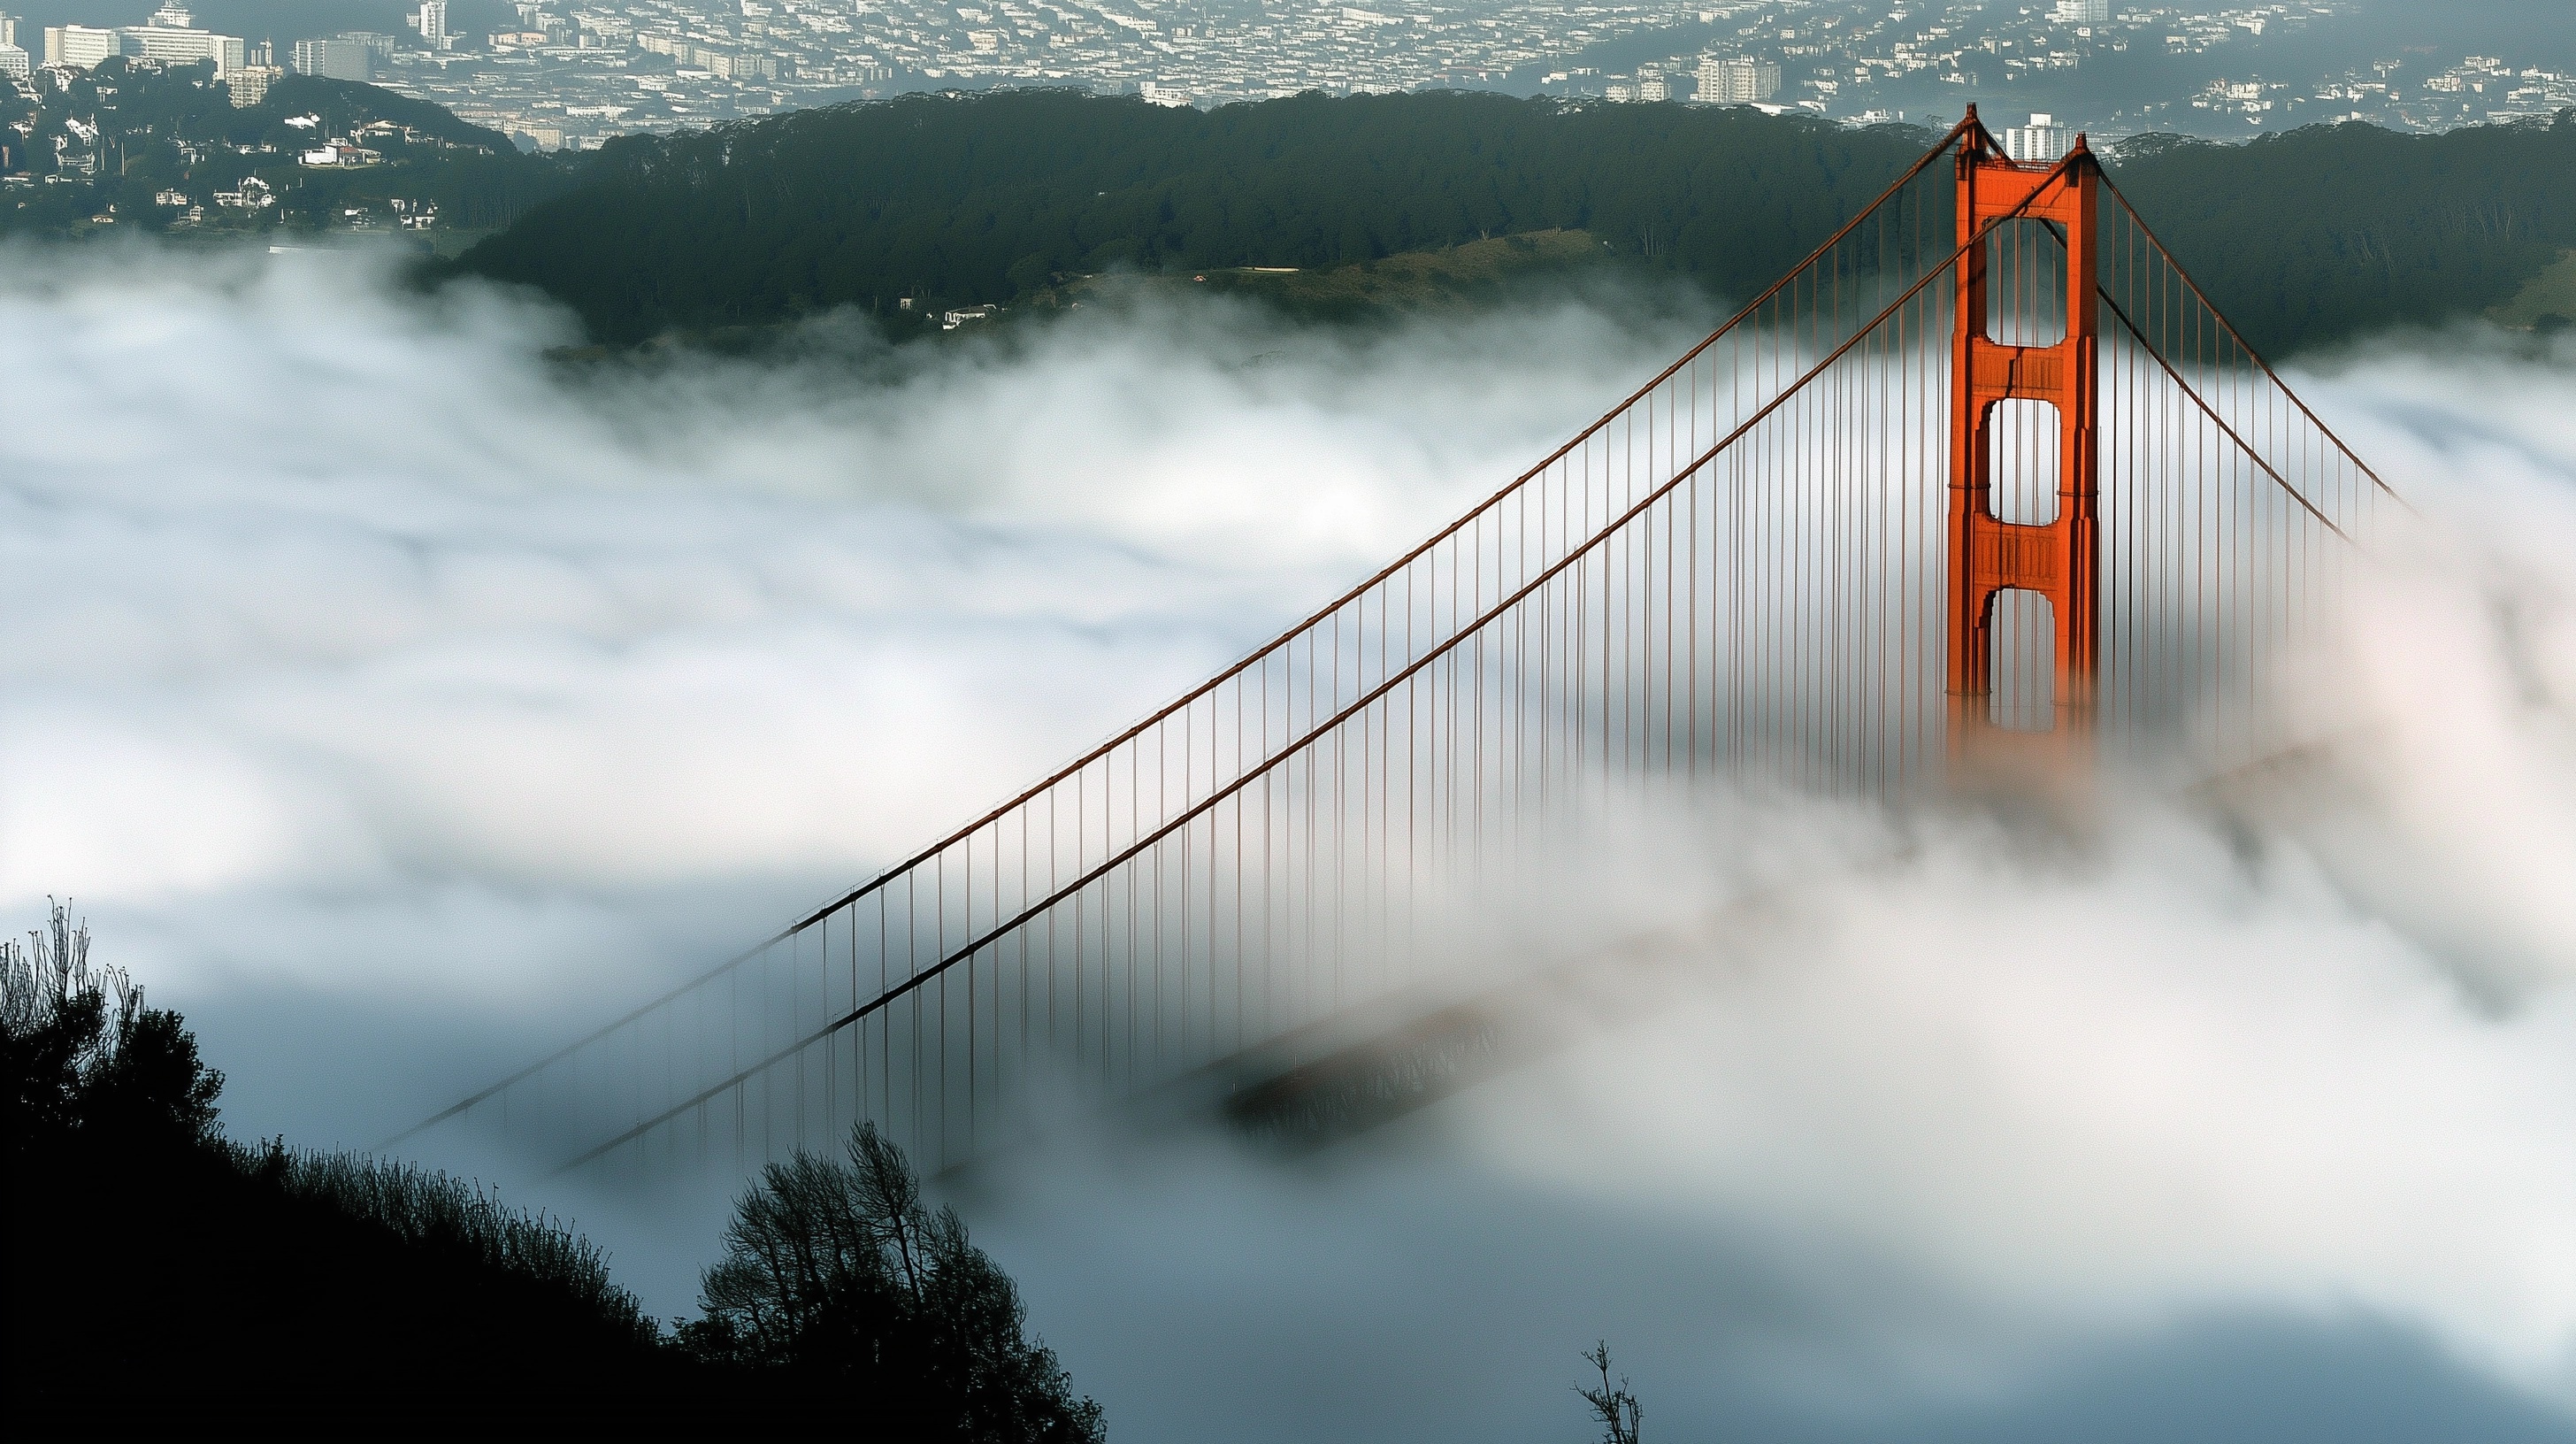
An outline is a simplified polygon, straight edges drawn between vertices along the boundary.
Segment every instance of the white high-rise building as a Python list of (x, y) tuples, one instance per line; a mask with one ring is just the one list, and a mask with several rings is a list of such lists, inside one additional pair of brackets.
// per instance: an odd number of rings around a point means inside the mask
[(160, 24), (166, 18), (190, 19), (188, 12), (165, 6), (148, 25), (121, 28), (118, 33), (122, 55), (167, 64), (181, 64), (202, 60), (212, 60), (217, 78), (223, 77), (244, 64), (244, 41), (237, 37), (218, 35), (192, 28)]
[(372, 54), (365, 42), (344, 37), (302, 39), (296, 41), (292, 59), (295, 72), (303, 75), (350, 81), (366, 81), (372, 78)]
[(418, 30), (423, 39), (435, 47), (443, 48), (448, 34), (446, 27), (447, 0), (423, 0), (418, 15)]
[(2051, 19), (2062, 24), (2087, 25), (2108, 24), (2114, 19), (2112, 0), (2056, 0), (2051, 12)]
[(17, 17), (4, 13), (0, 13), (0, 45), (17, 46)]
[(44, 28), (43, 37), (45, 64), (88, 69), (117, 54), (168, 65), (211, 60), (218, 79), (243, 66), (244, 40), (193, 28), (193, 14), (178, 3), (166, 3), (143, 25), (111, 29), (72, 25)]
[(284, 75), (280, 68), (267, 64), (248, 64), (226, 76), (226, 83), (236, 108), (246, 108), (260, 104), (264, 99), (270, 86)]
[(2056, 123), (2052, 115), (2034, 112), (2028, 125), (2006, 128), (1999, 137), (2009, 158), (2017, 162), (2051, 163), (2064, 156), (2072, 146), (2071, 128)]
[(115, 30), (76, 25), (45, 27), (44, 34), (45, 63), (50, 66), (63, 66), (84, 69), (93, 67), (121, 51), (121, 39)]
[(26, 51), (13, 43), (0, 40), (0, 74), (19, 80), (28, 79), (32, 71), (31, 59)]
[(1741, 57), (1729, 57), (1703, 56), (1697, 71), (1697, 97), (1702, 103), (1723, 104), (1753, 104), (1767, 101), (1777, 94), (1781, 85), (1781, 67), (1776, 63)]

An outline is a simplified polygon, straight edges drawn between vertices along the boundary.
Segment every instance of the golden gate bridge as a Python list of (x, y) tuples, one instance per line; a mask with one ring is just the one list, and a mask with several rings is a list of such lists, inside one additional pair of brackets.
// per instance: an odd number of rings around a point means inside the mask
[[(1879, 805), (1966, 787), (2079, 788), (2096, 768), (2181, 754), (2222, 766), (2275, 748), (2265, 684), (2324, 612), (2390, 490), (2231, 328), (2129, 205), (2083, 140), (2054, 164), (2010, 161), (1973, 112), (1815, 253), (1616, 408), (1490, 498), (1268, 644), (987, 813), (766, 940), (442, 1111), (403, 1135), (490, 1128), (557, 1167), (633, 1171), (762, 1161), (836, 1142), (864, 1118), (938, 1168), (1024, 1135), (1061, 1096), (1119, 1100), (1196, 1087), (1263, 1119), (1338, 1096), (1428, 1089), (1465, 1054), (1498, 1047), (1492, 997), (1545, 974), (1457, 954), (1496, 909), (1578, 905), (1581, 854), (1646, 809), (1745, 788)], [(1543, 965), (1577, 965), (1634, 943), (1615, 938)]]

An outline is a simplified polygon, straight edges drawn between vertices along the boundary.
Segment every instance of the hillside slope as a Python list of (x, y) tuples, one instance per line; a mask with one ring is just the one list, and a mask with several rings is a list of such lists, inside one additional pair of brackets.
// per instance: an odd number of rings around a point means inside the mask
[(1334, 267), (1520, 232), (1585, 229), (1620, 253), (1684, 269), (1719, 291), (1766, 284), (1869, 200), (1919, 154), (1926, 138), (1910, 130), (1860, 131), (1750, 112), (1665, 106), (1566, 107), (1458, 91), (1333, 99), (1313, 95), (1204, 112), (1037, 90), (962, 97), (925, 95), (818, 110), (675, 137), (638, 137), (608, 146), (575, 192), (540, 207), (466, 256), (463, 271), (537, 286), (573, 305), (603, 340), (635, 340), (669, 328), (764, 322), (843, 304), (889, 313), (907, 296), (921, 309), (1014, 299), (1062, 276), (1117, 268)]
[[(537, 286), (575, 308), (601, 340), (623, 343), (674, 330), (769, 323), (843, 305), (891, 317), (1027, 296), (1074, 276), (1113, 269), (1332, 268), (1527, 232), (1585, 230), (1627, 263), (1683, 274), (1718, 296), (1746, 296), (1786, 271), (1913, 160), (1932, 136), (1903, 127), (1850, 130), (1812, 119), (1677, 105), (1567, 105), (1472, 93), (1289, 99), (1202, 112), (1037, 90), (863, 103), (609, 146), (571, 192), (539, 206), (462, 259), (460, 272)], [(2152, 137), (2126, 147), (2114, 173), (2165, 241), (2257, 345), (2276, 354), (2395, 324), (2429, 323), (2502, 305), (2576, 240), (2576, 114), (2556, 120), (2412, 138), (2358, 125), (2303, 130), (2237, 147)]]
[(2435, 136), (2405, 136), (2360, 123), (2309, 128), (2236, 145), (2158, 137), (2126, 144), (2112, 175), (2149, 224), (2227, 316), (2268, 352), (2283, 353), (2397, 325), (2432, 325), (2502, 307), (2576, 242), (2576, 112), (2563, 112), (2552, 122), (2464, 128)]
[[(120, 56), (87, 73), (44, 72), (31, 97), (0, 87), (0, 170), (10, 182), (0, 193), (0, 235), (60, 238), (136, 230), (223, 235), (285, 228), (306, 231), (347, 228), (355, 215), (390, 225), (396, 199), (415, 217), (433, 208), (441, 227), (493, 228), (570, 185), (577, 163), (563, 157), (522, 155), (505, 135), (464, 121), (445, 108), (371, 85), (301, 76), (282, 78), (257, 105), (237, 108), (207, 62), (162, 67), (132, 64)], [(328, 140), (352, 137), (373, 154), (362, 165), (307, 166), (300, 157)]]

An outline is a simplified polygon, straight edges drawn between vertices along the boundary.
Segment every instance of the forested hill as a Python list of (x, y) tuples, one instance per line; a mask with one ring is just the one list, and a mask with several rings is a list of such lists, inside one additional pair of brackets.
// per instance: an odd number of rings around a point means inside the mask
[[(565, 158), (523, 155), (501, 133), (466, 122), (442, 107), (365, 84), (301, 76), (282, 77), (256, 105), (237, 108), (209, 62), (163, 65), (112, 57), (87, 73), (45, 69), (27, 89), (0, 88), (0, 237), (67, 238), (135, 231), (237, 237), (283, 227), (303, 232), (392, 225), (399, 215), (448, 227), (495, 228), (569, 183), (574, 164)], [(304, 154), (335, 141), (363, 147), (347, 164), (307, 165)]]
[(441, 105), (401, 95), (374, 85), (298, 74), (284, 77), (272, 84), (260, 105), (240, 114), (247, 116), (289, 116), (303, 114), (318, 117), (323, 135), (347, 134), (371, 122), (380, 121), (410, 128), (415, 136), (451, 146), (506, 157), (518, 153), (509, 138), (500, 132), (465, 121)]
[[(2111, 175), (2151, 227), (2232, 322), (2267, 352), (2278, 354), (2396, 325), (2434, 325), (2502, 306), (2576, 247), (2576, 111), (2563, 111), (2553, 121), (2466, 128), (2432, 136), (2409, 136), (2358, 123), (2307, 128), (2233, 145), (2171, 137), (2142, 138), (2122, 146)], [(2576, 295), (2553, 295), (2540, 315), (2576, 321)]]
[(1049, 90), (967, 96), (924, 95), (810, 111), (704, 132), (613, 141), (577, 191), (538, 208), (467, 255), (464, 270), (536, 285), (573, 305), (603, 340), (633, 340), (670, 328), (767, 321), (845, 303), (888, 313), (906, 295), (925, 307), (1008, 301), (1061, 275), (1115, 267), (1332, 266), (1497, 235), (1559, 228), (1588, 230), (1620, 251), (1678, 267), (1725, 292), (1768, 283), (1913, 162), (1930, 138), (1910, 130), (1859, 130), (1738, 110), (1642, 105), (1581, 107), (1459, 91), (1333, 99), (1312, 95), (1204, 112)]
[[(632, 341), (668, 331), (769, 322), (847, 304), (890, 316), (903, 296), (921, 311), (1022, 298), (1064, 277), (1112, 268), (1329, 267), (1534, 230), (1585, 231), (1630, 263), (1684, 274), (1719, 296), (1743, 297), (1781, 275), (1920, 154), (1933, 137), (1912, 128), (1847, 129), (1814, 119), (1665, 104), (1580, 106), (1459, 91), (1330, 99), (1315, 95), (1201, 112), (1058, 91), (909, 96), (611, 145), (590, 164), (578, 189), (535, 208), (462, 259), (462, 271), (536, 285), (575, 307), (602, 341)], [(2412, 138), (2357, 125), (2306, 130), (2235, 147), (2155, 138), (2130, 146), (2114, 173), (2169, 246), (2258, 345), (2276, 354), (2393, 324), (2428, 323), (2502, 304), (2576, 242), (2576, 115)]]

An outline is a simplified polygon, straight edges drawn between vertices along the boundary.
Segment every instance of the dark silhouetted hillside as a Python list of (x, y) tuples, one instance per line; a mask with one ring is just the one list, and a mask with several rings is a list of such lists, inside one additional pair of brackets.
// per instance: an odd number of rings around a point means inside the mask
[(2260, 348), (2278, 354), (2395, 326), (2432, 326), (2504, 305), (2576, 243), (2576, 110), (2553, 121), (2465, 128), (2434, 136), (2406, 136), (2358, 123), (2304, 129), (2232, 146), (2165, 136), (2141, 139), (2123, 146), (2112, 176), (2217, 307)]
[(230, 1143), (214, 1129), (221, 1075), (205, 1069), (179, 1016), (151, 1007), (120, 973), (88, 967), (86, 937), (58, 909), (33, 947), (0, 949), (0, 1069), (5, 1069), (9, 1191), (7, 1336), (13, 1420), (203, 1426), (218, 1418), (293, 1433), (327, 1420), (382, 1433), (476, 1419), (587, 1415), (622, 1397), (697, 1406), (689, 1369), (608, 1275), (599, 1252), (550, 1220), (521, 1215), (463, 1183), (402, 1165)]
[(538, 286), (575, 307), (601, 339), (634, 341), (668, 329), (769, 322), (846, 304), (890, 315), (905, 296), (921, 310), (1014, 298), (1063, 276), (1120, 267), (1337, 266), (1513, 233), (1585, 229), (1618, 253), (1685, 271), (1722, 292), (1766, 285), (1872, 198), (1929, 143), (1909, 130), (1856, 130), (1739, 110), (1654, 106), (1586, 107), (1462, 92), (1329, 99), (1316, 95), (1201, 112), (1051, 90), (869, 101), (677, 136), (622, 139), (601, 151), (577, 191), (538, 207), (464, 258), (465, 272)]
[[(461, 259), (460, 271), (539, 287), (576, 309), (599, 339), (626, 343), (669, 331), (772, 323), (843, 305), (887, 316), (1026, 297), (1072, 276), (1116, 268), (1339, 267), (1518, 233), (1583, 230), (1628, 263), (1685, 276), (1722, 298), (1747, 296), (1784, 273), (1914, 160), (1933, 137), (1912, 128), (1844, 129), (1816, 119), (1674, 105), (1569, 105), (1460, 92), (1330, 99), (1316, 95), (1201, 112), (1062, 91), (900, 97), (609, 145), (571, 192), (537, 206)], [(2237, 147), (2154, 137), (2126, 148), (2114, 172), (2164, 239), (2259, 348), (2278, 353), (2393, 325), (2429, 323), (2501, 305), (2576, 240), (2576, 119), (2414, 137), (2357, 125), (2303, 130)]]
[[(122, 973), (88, 965), (88, 936), (58, 907), (28, 947), (0, 943), (0, 1145), (8, 1159), (6, 1335), (12, 1428), (52, 1435), (238, 1432), (291, 1437), (451, 1437), (461, 1432), (694, 1439), (816, 1431), (846, 1439), (967, 1444), (1097, 1444), (1100, 1419), (1044, 1348), (1025, 1338), (1016, 1289), (949, 1213), (929, 1214), (902, 1156), (865, 1134), (849, 1167), (801, 1156), (746, 1195), (723, 1262), (707, 1272), (706, 1317), (667, 1335), (609, 1275), (603, 1254), (558, 1221), (513, 1210), (476, 1186), (401, 1163), (232, 1143), (215, 1128), (222, 1076), (205, 1067), (179, 1015), (150, 1007)], [(818, 1259), (813, 1207), (838, 1208), (830, 1268), (764, 1275), (745, 1259), (745, 1239), (790, 1240)]]

